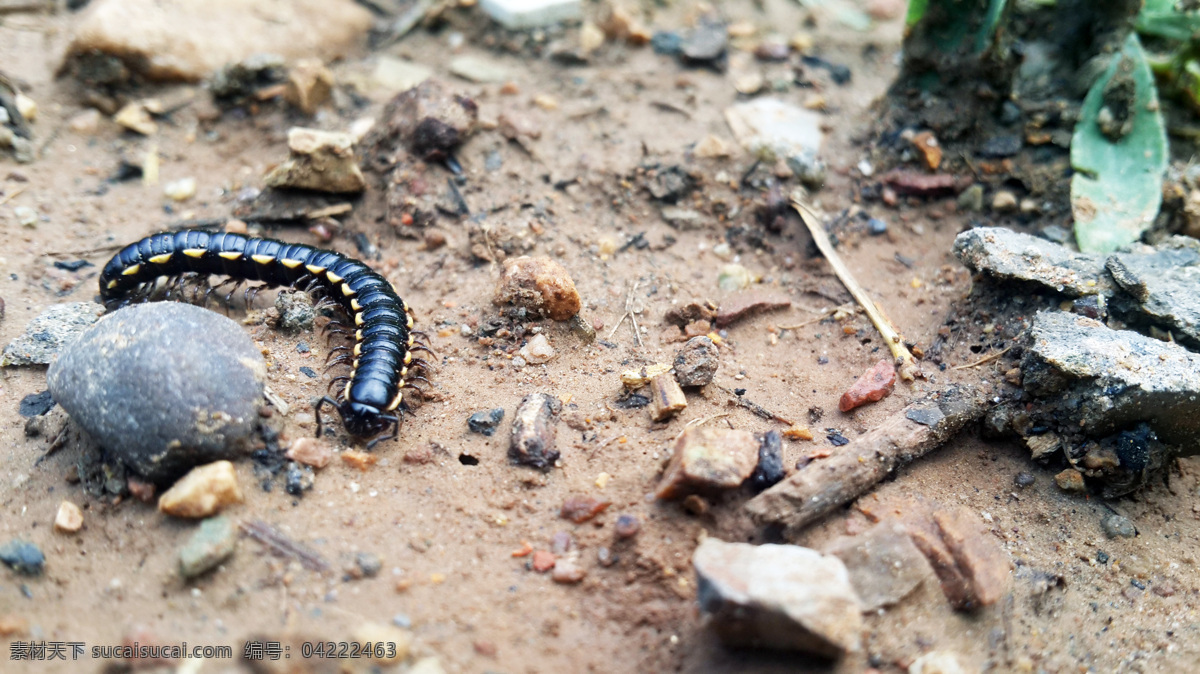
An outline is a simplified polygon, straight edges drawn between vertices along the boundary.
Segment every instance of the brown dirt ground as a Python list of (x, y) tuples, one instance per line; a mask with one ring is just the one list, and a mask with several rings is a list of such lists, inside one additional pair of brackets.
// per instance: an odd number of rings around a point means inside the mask
[[(518, 371), (459, 333), (460, 324), (496, 314), (488, 300), (499, 272), (470, 258), (464, 223), (441, 221), (450, 246), (433, 252), (378, 225), (379, 198), (368, 196), (346, 223), (379, 246), (385, 271), (413, 308), (442, 360), (435, 381), (444, 401), (427, 404), (406, 420), (399, 440), (376, 448), (379, 463), (364, 473), (337, 462), (319, 473), (313, 490), (300, 499), (257, 489), (248, 461), (238, 466), (248, 499), (231, 514), (268, 521), (319, 551), (336, 570), (321, 576), (264, 554), (248, 539), (223, 568), (190, 584), (177, 579), (175, 554), (194, 528), (133, 500), (117, 504), (92, 499), (63, 479), (77, 451), (69, 445), (39, 463), (46, 441), (26, 438), (16, 405), (23, 396), (45, 389), (45, 368), (8, 369), (0, 390), (0, 541), (20, 535), (37, 543), (49, 557), (45, 576), (28, 581), (0, 571), (0, 614), (27, 620), (36, 638), (112, 645), (139, 624), (162, 640), (239, 646), (249, 634), (294, 631), (320, 638), (343, 638), (362, 621), (410, 616), (419, 654), (436, 654), (450, 672), (659, 671), (899, 671), (926, 650), (953, 650), (973, 671), (991, 662), (996, 671), (1198, 671), (1200, 660), (1196, 550), (1200, 526), (1194, 507), (1200, 464), (1184, 460), (1175, 476), (1115, 505), (1139, 527), (1138, 538), (1106, 540), (1098, 523), (1108, 511), (1098, 500), (1062, 493), (1021, 448), (965, 434), (864, 498), (873, 510), (895, 509), (913, 494), (975, 509), (1014, 562), (1013, 592), (998, 604), (972, 615), (952, 612), (936, 587), (924, 587), (897, 607), (867, 617), (866, 652), (832, 665), (796, 656), (725, 650), (699, 625), (689, 558), (700, 534), (761, 543), (762, 535), (740, 512), (749, 492), (730, 493), (699, 518), (674, 503), (647, 502), (671, 441), (687, 422), (722, 413), (732, 426), (762, 431), (774, 426), (712, 395), (689, 395), (690, 407), (670, 424), (651, 424), (644, 409), (608, 412), (620, 388), (619, 371), (671, 357), (677, 345), (662, 340), (662, 315), (676, 303), (724, 297), (716, 284), (721, 223), (681, 233), (663, 223), (633, 173), (643, 160), (683, 163), (686, 146), (711, 133), (730, 138), (720, 112), (737, 97), (725, 75), (688, 69), (650, 50), (609, 45), (590, 65), (574, 67), (476, 48), (470, 40), (463, 51), (492, 56), (514, 70), (521, 94), (500, 97), (497, 85), (454, 84), (478, 99), (485, 120), (509, 110), (543, 129), (531, 156), (490, 130), (476, 135), (460, 155), (470, 177), (466, 198), (476, 211), (507, 203), (488, 223), (534, 218), (527, 204), (545, 205), (533, 251), (554, 256), (570, 270), (585, 301), (585, 316), (602, 321), (606, 338), (624, 313), (626, 289), (637, 281), (644, 345), (636, 345), (627, 323), (610, 338), (616, 348), (583, 344), (562, 324), (540, 323), (559, 354), (551, 363)], [(49, 254), (129, 242), (159, 229), (182, 210), (203, 218), (228, 216), (233, 195), (284, 156), (284, 132), (297, 122), (342, 129), (356, 116), (378, 114), (385, 95), (361, 113), (306, 122), (281, 108), (202, 126), (187, 108), (155, 138), (163, 158), (162, 181), (193, 175), (199, 194), (167, 216), (160, 187), (128, 182), (94, 194), (123, 151), (136, 158), (148, 145), (106, 121), (95, 139), (77, 136), (65, 124), (81, 107), (72, 87), (52, 76), (71, 16), (0, 16), (0, 65), (26, 83), (43, 110), (34, 127), (46, 151), (36, 164), (0, 166), (0, 195), (25, 190), (0, 210), (5, 344), (48, 304), (91, 298), (98, 266), (72, 274), (52, 269)], [(848, 415), (835, 410), (839, 394), (880, 356), (878, 339), (864, 317), (849, 319), (861, 333), (845, 336), (841, 324), (817, 323), (770, 338), (773, 327), (802, 322), (833, 302), (804, 289), (837, 286), (793, 220), (783, 235), (767, 235), (764, 249), (736, 245), (741, 262), (795, 299), (791, 311), (749, 319), (730, 328), (717, 383), (804, 424), (811, 408), (823, 409), (815, 445), (827, 445), (822, 428), (835, 427), (852, 438), (921, 393), (956, 379), (1001, 387), (1006, 363), (941, 373)], [(929, 348), (952, 303), (966, 296), (971, 282), (949, 251), (965, 220), (948, 202), (867, 209), (892, 223), (889, 236), (860, 238), (841, 249), (861, 281), (912, 341)], [(830, 213), (852, 205), (857, 189), (853, 171), (872, 128), (870, 105), (893, 76), (901, 29), (898, 19), (861, 34), (831, 20), (835, 6), (815, 12), (815, 49), (855, 72), (850, 86), (826, 84), (829, 180), (816, 199)], [(592, 433), (558, 429), (563, 464), (541, 479), (505, 460), (508, 420), (521, 396), (547, 390), (598, 419)], [(298, 355), (295, 342), (314, 338), (249, 327), (274, 364), (270, 385), (301, 413), (325, 385), (297, 374), (324, 354)], [(525, 540), (542, 549), (559, 530), (574, 536), (589, 574), (578, 586), (558, 586), (511, 555)], [(689, 162), (707, 178), (695, 199), (703, 211), (720, 199), (743, 205), (731, 224), (752, 224), (756, 194), (716, 184), (719, 171), (736, 180), (752, 161), (742, 157)], [(725, 3), (726, 15), (762, 26), (799, 26), (810, 10), (781, 1)], [(644, 529), (611, 569), (596, 564), (596, 548), (612, 544), (612, 524), (621, 512), (639, 516)], [(445, 72), (446, 35), (418, 31), (392, 50)], [(594, 522), (575, 526), (557, 517), (558, 506), (568, 494), (601, 494), (614, 505)], [(805, 531), (795, 542), (815, 547), (868, 521), (852, 507)], [(50, 523), (63, 498), (85, 507), (85, 528), (75, 536), (55, 534)], [(493, 438), (467, 433), (465, 419), (472, 411), (500, 406), (509, 413)], [(596, 246), (603, 237), (625, 238), (644, 231), (652, 247), (602, 258)], [(379, 577), (347, 582), (340, 575), (363, 550), (384, 560)], [(689, 2), (656, 15), (655, 27), (681, 27), (697, 7)], [(404, 452), (434, 442), (447, 450), (429, 465), (405, 464)], [(18, 229), (10, 210), (33, 205), (50, 219), (34, 229)], [(1062, 576), (1063, 586), (1038, 594), (1034, 571)], [(949, 366), (979, 357), (961, 345), (944, 353)], [(1012, 477), (1025, 469), (1037, 475), (1035, 486), (1017, 493)], [(551, 94), (563, 104), (552, 112), (531, 105), (534, 94)], [(279, 228), (267, 234), (312, 243), (303, 229)], [(578, 177), (579, 184), (558, 192), (544, 177)], [(459, 19), (469, 36), (488, 32), (481, 19)], [(787, 444), (788, 466), (815, 444)], [(504, 168), (487, 174), (483, 159), (496, 149)], [(100, 665), (91, 661), (36, 671), (78, 671)], [(312, 433), (289, 419), (286, 438)], [(653, 107), (655, 100), (678, 105), (688, 116)], [(792, 88), (782, 98), (801, 103), (808, 92)], [(354, 256), (354, 245), (343, 235), (333, 245)], [(342, 73), (370, 55), (364, 51), (338, 67)], [(199, 671), (232, 671), (233, 665), (210, 662)], [(914, 260), (911, 270), (894, 261), (897, 252)], [(478, 466), (459, 463), (461, 452), (478, 457)], [(601, 472), (612, 476), (603, 491), (594, 483)], [(1098, 548), (1116, 561), (1097, 565)], [(80, 282), (60, 293), (62, 278)]]

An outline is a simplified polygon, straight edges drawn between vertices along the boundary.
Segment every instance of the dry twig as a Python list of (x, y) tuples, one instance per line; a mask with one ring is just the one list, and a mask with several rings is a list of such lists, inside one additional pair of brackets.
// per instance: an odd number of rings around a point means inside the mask
[(1010, 346), (998, 352), (994, 353), (970, 363), (953, 367), (952, 370), (960, 370), (973, 368), (987, 363), (999, 358), (1012, 349), (1012, 344)]
[(853, 276), (845, 263), (836, 252), (818, 217), (798, 196), (793, 195), (791, 199), (792, 204), (811, 234), (819, 250), (829, 262), (835, 273), (855, 299), (868, 315), (888, 346), (898, 363), (897, 371), (904, 381), (911, 381), (917, 376), (921, 376), (920, 370), (914, 358), (904, 344), (904, 340), (887, 317), (873, 302)]
[(971, 387), (949, 388), (918, 400), (825, 458), (808, 463), (784, 480), (748, 502), (745, 507), (752, 518), (760, 525), (776, 524), (794, 530), (804, 527), (865, 493), (897, 469), (941, 445), (966, 425), (983, 416), (988, 406), (984, 396)]

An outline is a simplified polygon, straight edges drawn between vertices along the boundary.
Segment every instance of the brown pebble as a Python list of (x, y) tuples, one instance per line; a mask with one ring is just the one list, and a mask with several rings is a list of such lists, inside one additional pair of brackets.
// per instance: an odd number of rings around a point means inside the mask
[(426, 250), (435, 250), (445, 245), (447, 241), (445, 234), (435, 230), (428, 230), (424, 236), (424, 245)]
[(881, 400), (892, 392), (895, 384), (896, 374), (894, 364), (889, 360), (883, 359), (865, 373), (844, 393), (839, 402), (839, 411), (847, 412), (869, 402), (875, 402)]
[(671, 499), (681, 497), (696, 490), (712, 490), (731, 489), (740, 486), (753, 472), (757, 464), (759, 443), (750, 431), (743, 429), (732, 429), (702, 426), (686, 429), (676, 441), (673, 455), (655, 492), (658, 499)]
[(310, 437), (302, 437), (295, 440), (287, 450), (286, 457), (290, 460), (319, 469), (327, 466), (332, 459), (332, 451), (328, 444), (316, 438)]
[(592, 496), (570, 496), (564, 502), (560, 510), (560, 517), (578, 524), (588, 521), (600, 514), (611, 505), (611, 501), (599, 499)]
[(158, 499), (158, 511), (177, 517), (190, 518), (205, 518), (217, 513), (230, 504), (242, 502), (243, 498), (232, 462), (222, 460), (194, 468), (176, 483)]
[(544, 470), (551, 468), (561, 455), (555, 448), (556, 426), (562, 405), (558, 398), (544, 393), (535, 393), (524, 397), (514, 414), (510, 440), (509, 457), (517, 463)]
[(979, 520), (978, 515), (965, 507), (945, 509), (937, 505), (922, 504), (908, 509), (904, 523), (913, 541), (929, 561), (940, 581), (943, 593), (956, 609), (971, 610), (994, 603), (1004, 596), (1009, 583), (1010, 567), (1008, 556)]
[(703, 498), (695, 494), (691, 494), (685, 498), (682, 504), (684, 509), (689, 513), (696, 516), (701, 516), (707, 513), (709, 509), (709, 503)]
[(504, 270), (495, 292), (493, 303), (499, 306), (512, 305), (524, 307), (538, 315), (544, 315), (556, 321), (565, 321), (578, 313), (582, 305), (580, 297), (573, 281), (566, 269), (559, 263), (547, 257), (534, 257), (522, 256), (504, 261)]
[(227, 233), (245, 235), (248, 231), (248, 226), (246, 222), (238, 219), (231, 219), (226, 222), (224, 228)]
[(0, 637), (21, 636), (28, 634), (29, 630), (29, 625), (26, 619), (14, 614), (0, 615)]
[[(146, 503), (153, 503), (156, 495), (156, 486), (152, 483), (133, 476), (127, 477), (127, 488), (132, 496), (139, 501)], [(75, 482), (79, 481), (78, 474), (76, 471), (75, 476)]]
[(473, 647), (476, 653), (484, 657), (493, 658), (497, 657), (498, 650), (495, 643), (486, 641), (473, 641)]
[(422, 465), (431, 463), (435, 460), (433, 448), (429, 443), (409, 450), (403, 455), (403, 463), (414, 465)]
[(1069, 492), (1083, 492), (1086, 488), (1082, 475), (1079, 471), (1072, 468), (1068, 468), (1055, 475), (1054, 479), (1057, 485), (1063, 490)]
[(346, 450), (341, 453), (341, 459), (344, 463), (361, 471), (365, 472), (378, 461), (378, 457), (372, 454), (366, 452), (355, 450)]
[(55, 530), (65, 533), (73, 533), (77, 532), (82, 528), (83, 522), (83, 514), (79, 506), (69, 501), (63, 501), (60, 504), (54, 520), (54, 526)]
[(556, 558), (550, 551), (538, 550), (533, 553), (532, 560), (532, 566), (533, 570), (542, 573), (550, 570), (554, 568), (556, 564)]
[(716, 316), (716, 324), (717, 328), (723, 328), (753, 315), (767, 311), (771, 311), (791, 307), (791, 299), (786, 295), (778, 291), (749, 290), (734, 294), (722, 301)]
[(709, 322), (716, 318), (716, 307), (708, 302), (693, 301), (685, 305), (668, 310), (664, 317), (666, 323), (682, 328), (693, 322), (700, 321)]
[(562, 584), (573, 584), (582, 581), (587, 572), (577, 561), (570, 559), (559, 560), (552, 572), (552, 581)]
[(570, 534), (565, 531), (559, 531), (554, 534), (551, 539), (551, 552), (556, 556), (560, 556), (565, 554), (571, 550), (574, 546), (574, 542)]
[(651, 398), (652, 405), (650, 414), (652, 419), (657, 422), (664, 421), (669, 419), (688, 406), (686, 397), (675, 378), (670, 373), (664, 373), (651, 378), (650, 382)]
[(962, 178), (949, 174), (928, 174), (902, 170), (894, 170), (882, 176), (882, 182), (898, 194), (903, 195), (923, 197), (941, 197), (954, 195), (968, 187), (973, 181), (969, 178)]
[(614, 530), (617, 537), (621, 539), (628, 539), (637, 535), (640, 530), (640, 522), (636, 516), (626, 514), (622, 514), (618, 518), (615, 524)]

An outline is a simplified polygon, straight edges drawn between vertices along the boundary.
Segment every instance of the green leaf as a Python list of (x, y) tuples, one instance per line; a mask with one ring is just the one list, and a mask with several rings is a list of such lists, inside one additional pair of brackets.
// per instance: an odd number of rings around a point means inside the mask
[(908, 10), (906, 17), (906, 27), (913, 27), (924, 15), (928, 6), (928, 0), (910, 0)]
[(1177, 12), (1172, 9), (1167, 11), (1149, 11), (1149, 2), (1136, 19), (1135, 28), (1140, 33), (1164, 38), (1172, 40), (1187, 41), (1200, 32), (1200, 13), (1194, 12)]
[[(1167, 165), (1167, 143), (1164, 124), (1151, 71), (1136, 33), (1130, 33), (1119, 54), (1115, 55), (1109, 67), (1088, 92), (1075, 128), (1070, 150), (1072, 166), (1076, 172), (1071, 182), (1071, 197), (1077, 243), (1082, 251), (1106, 253), (1136, 241), (1153, 222), (1161, 203), (1163, 178)], [(1133, 124), (1128, 132), (1116, 142), (1103, 134), (1097, 121), (1104, 106), (1105, 90), (1120, 68), (1123, 77), (1131, 77), (1135, 87), (1133, 104), (1129, 111)]]

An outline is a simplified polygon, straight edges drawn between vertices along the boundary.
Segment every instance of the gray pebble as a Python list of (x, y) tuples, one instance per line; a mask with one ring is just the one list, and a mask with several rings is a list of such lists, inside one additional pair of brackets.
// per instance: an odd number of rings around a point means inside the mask
[(470, 415), (467, 421), (468, 427), (471, 432), (477, 433), (487, 436), (492, 436), (503, 418), (505, 413), (503, 408), (495, 408), (495, 409), (476, 412)]
[(1111, 514), (1102, 519), (1101, 524), (1102, 528), (1107, 537), (1111, 539), (1119, 537), (1131, 538), (1137, 535), (1136, 527), (1128, 518), (1115, 514)]
[(158, 302), (127, 307), (105, 317), (66, 349), (47, 372), (50, 392), (71, 417), (115, 457), (150, 481), (161, 483), (174, 479), (196, 465), (232, 458), (247, 451), (257, 423), (266, 370), (260, 351), (237, 323), (217, 313), (189, 304)]
[(234, 553), (237, 543), (238, 531), (232, 520), (224, 516), (219, 516), (206, 519), (200, 523), (199, 527), (180, 551), (180, 574), (185, 579), (195, 578), (217, 567)]
[(376, 576), (382, 568), (382, 561), (376, 554), (369, 552), (358, 552), (355, 558), (355, 562), (359, 570), (364, 577), (371, 578)]
[(690, 339), (676, 355), (673, 364), (676, 380), (682, 387), (704, 386), (712, 382), (714, 376), (719, 366), (719, 352), (712, 340), (706, 336), (698, 336)]
[(89, 302), (53, 304), (27, 324), (25, 332), (6, 346), (0, 359), (0, 366), (21, 366), (47, 364), (86, 329), (97, 321), (104, 312), (102, 305)]
[(1035, 476), (1028, 472), (1023, 471), (1015, 475), (1014, 482), (1017, 487), (1023, 489), (1033, 485), (1035, 481)]
[(0, 561), (20, 574), (33, 576), (42, 574), (45, 559), (43, 554), (37, 546), (32, 543), (18, 539), (14, 539), (0, 547)]
[(290, 331), (312, 331), (315, 314), (314, 305), (311, 296), (304, 292), (298, 291), (281, 291), (276, 298), (275, 307), (279, 314), (278, 326), (281, 330)]

